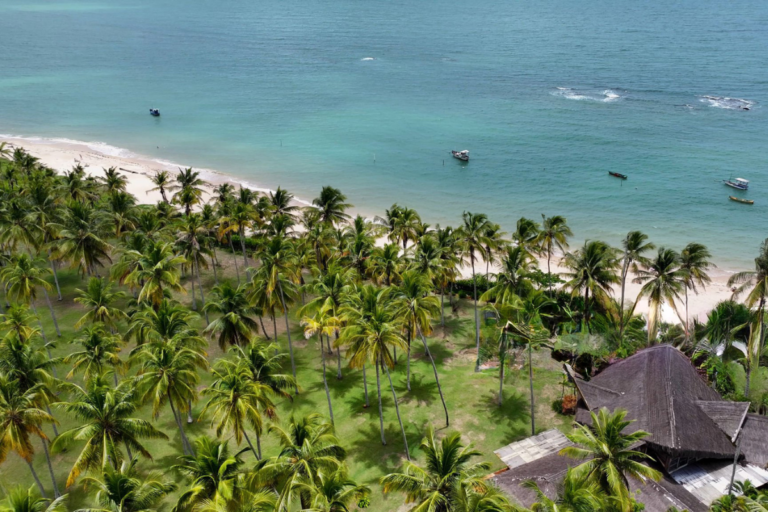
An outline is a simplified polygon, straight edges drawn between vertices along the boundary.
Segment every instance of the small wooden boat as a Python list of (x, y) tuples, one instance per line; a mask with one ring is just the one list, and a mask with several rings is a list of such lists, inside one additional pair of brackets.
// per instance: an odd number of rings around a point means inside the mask
[(464, 161), (468, 161), (469, 159), (469, 151), (467, 150), (458, 151), (452, 150), (451, 152), (453, 157), (460, 160)]
[(160, 113), (158, 109), (156, 109), (150, 108), (149, 110), (151, 116), (158, 117), (160, 116)]
[(745, 204), (752, 205), (755, 203), (753, 202), (755, 201), (746, 199), (738, 198), (733, 196), (729, 196), (729, 199), (733, 201)]
[(623, 180), (629, 179), (628, 178), (628, 176), (620, 173), (614, 172), (609, 171), (609, 175), (619, 178)]
[(745, 179), (741, 178), (736, 178), (735, 180), (731, 179), (722, 181), (726, 185), (739, 190), (748, 190), (749, 185), (749, 181)]

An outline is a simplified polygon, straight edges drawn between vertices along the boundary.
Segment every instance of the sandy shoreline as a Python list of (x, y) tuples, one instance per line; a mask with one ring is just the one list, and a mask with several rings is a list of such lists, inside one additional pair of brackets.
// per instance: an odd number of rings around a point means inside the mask
[[(149, 192), (154, 186), (149, 177), (157, 170), (165, 170), (175, 173), (181, 168), (190, 166), (161, 161), (102, 144), (65, 140), (0, 136), (0, 142), (6, 142), (13, 147), (22, 147), (40, 160), (43, 164), (60, 172), (68, 170), (78, 163), (85, 167), (86, 172), (93, 175), (102, 175), (102, 168), (116, 167), (128, 177), (127, 190), (137, 198), (140, 203), (153, 204), (162, 199), (159, 191)], [(736, 270), (721, 267), (711, 270), (712, 283), (704, 290), (700, 290), (698, 295), (691, 294), (689, 298), (689, 317), (694, 318), (705, 319), (708, 312), (719, 302), (730, 298), (731, 292), (727, 284), (728, 277)], [(236, 186), (244, 185), (261, 192), (269, 192), (267, 188), (258, 188), (217, 171), (195, 167), (205, 180), (213, 184), (230, 183)], [(641, 286), (628, 281), (626, 288), (626, 301), (634, 301)], [(671, 308), (665, 307), (663, 313), (663, 321), (677, 323), (679, 319)], [(553, 257), (552, 272), (558, 273), (566, 270), (557, 265), (557, 261)], [(637, 307), (638, 312), (647, 313), (647, 304), (644, 300)], [(468, 278), (471, 274), (470, 268), (464, 268), (461, 273)], [(308, 205), (307, 200), (295, 199), (299, 205)], [(546, 260), (540, 260), (540, 268), (546, 269)], [(683, 312), (683, 304), (678, 304), (679, 309)], [(491, 265), (491, 273), (495, 269)], [(620, 296), (617, 289), (616, 296)]]

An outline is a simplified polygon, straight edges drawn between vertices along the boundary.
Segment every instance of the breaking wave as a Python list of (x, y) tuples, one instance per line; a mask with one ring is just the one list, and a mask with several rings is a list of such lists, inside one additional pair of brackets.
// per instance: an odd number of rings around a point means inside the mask
[(566, 99), (580, 101), (588, 101), (608, 103), (618, 101), (622, 96), (612, 89), (607, 89), (600, 92), (581, 91), (565, 87), (557, 87), (555, 91), (552, 92), (552, 95), (562, 97)]
[(755, 102), (746, 99), (712, 96), (701, 96), (700, 101), (712, 107), (717, 108), (733, 110), (750, 110), (755, 104)]

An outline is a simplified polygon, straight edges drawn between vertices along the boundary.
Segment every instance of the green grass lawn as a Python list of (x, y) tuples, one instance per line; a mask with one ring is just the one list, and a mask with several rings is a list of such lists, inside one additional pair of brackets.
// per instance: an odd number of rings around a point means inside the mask
[[(432, 424), (439, 433), (460, 431), (465, 442), (473, 444), (495, 471), (504, 467), (493, 451), (504, 445), (530, 435), (528, 372), (518, 364), (506, 377), (504, 406), (497, 406), (498, 371), (492, 368), (475, 374), (475, 350), (471, 302), (461, 304), (458, 314), (454, 315), (446, 307), (447, 325), (444, 332), (438, 327), (428, 341), (437, 365), (452, 423), (445, 429), (444, 415), (429, 362), (419, 341), (413, 343), (411, 391), (406, 390), (406, 354), (398, 353), (398, 364), (392, 374), (412, 456), (416, 461), (421, 458), (419, 443), (428, 425)], [(383, 446), (380, 439), (375, 371), (370, 367), (367, 373), (370, 407), (364, 408), (362, 372), (349, 369), (342, 359), (343, 379), (336, 380), (336, 357), (328, 356), (328, 378), (335, 415), (337, 435), (348, 452), (350, 477), (373, 488), (370, 510), (385, 512), (401, 509), (404, 498), (399, 495), (383, 496), (378, 485), (380, 477), (399, 468), (404, 458), (404, 446), (386, 376), (381, 379), (387, 444)], [(322, 378), (322, 368), (316, 338), (306, 341), (296, 319), (292, 318), (292, 333), (300, 393), (294, 400), (284, 400), (278, 404), (279, 421), (311, 412), (328, 413)], [(78, 334), (72, 328), (83, 312), (73, 300), (77, 289), (86, 285), (73, 271), (63, 270), (59, 273), (64, 301), (55, 301), (55, 290), (51, 295), (63, 337), (57, 338), (44, 299), (37, 303), (49, 341), (55, 341), (54, 356), (64, 356), (77, 348), (69, 342)], [(570, 419), (552, 412), (551, 402), (561, 394), (561, 373), (559, 364), (551, 360), (547, 351), (534, 354), (534, 387), (536, 399), (536, 431), (552, 428), (569, 429)], [(167, 408), (154, 424), (169, 436), (168, 440), (146, 442), (153, 459), (139, 462), (143, 471), (157, 469), (184, 485), (170, 468), (182, 452), (179, 433)], [(11, 453), (0, 467), (0, 493), (16, 485), (31, 486), (34, 482), (27, 466), (17, 455)], [(54, 456), (54, 469), (61, 491), (80, 447), (72, 446), (69, 451)], [(194, 406), (194, 423), (186, 426), (191, 439), (204, 435), (215, 436), (206, 419), (197, 421), (204, 404), (201, 399)], [(50, 480), (41, 445), (37, 439), (34, 466), (43, 484), (52, 496)], [(69, 490), (72, 507), (91, 505), (91, 500), (77, 483)], [(268, 433), (262, 440), (264, 457), (277, 455), (278, 445)], [(54, 408), (60, 432), (73, 426), (73, 420)], [(278, 318), (279, 343), (288, 351), (283, 320)], [(227, 275), (234, 278), (231, 257), (221, 253)], [(210, 362), (224, 356), (214, 342), (209, 349)], [(203, 277), (206, 290), (213, 286), (213, 277), (210, 271)], [(191, 307), (191, 295), (180, 295), (179, 299)], [(202, 375), (201, 388), (211, 382), (210, 375)], [(142, 408), (142, 416), (151, 420), (150, 407)], [(57, 371), (59, 377), (65, 376), (69, 369), (60, 366)], [(253, 455), (245, 454), (246, 463), (253, 460)], [(53, 436), (52, 428), (46, 427), (47, 435)], [(271, 332), (271, 321), (264, 321)], [(201, 317), (201, 329), (206, 325)], [(290, 372), (290, 362), (284, 370)]]

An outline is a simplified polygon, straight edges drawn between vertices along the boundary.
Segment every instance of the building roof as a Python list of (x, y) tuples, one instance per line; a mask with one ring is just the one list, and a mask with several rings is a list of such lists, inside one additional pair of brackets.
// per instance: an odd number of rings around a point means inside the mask
[(741, 452), (747, 462), (763, 467), (768, 466), (768, 417), (755, 414), (747, 414), (742, 427), (739, 441)]
[(510, 444), (493, 452), (511, 469), (539, 459), (550, 454), (557, 453), (563, 448), (572, 444), (563, 433), (555, 429), (552, 429)]
[[(730, 402), (726, 402), (702, 380), (686, 356), (670, 345), (659, 345), (641, 351), (626, 359), (611, 365), (587, 382), (577, 377), (574, 381), (587, 407), (577, 410), (576, 421), (590, 425), (591, 419), (589, 412), (604, 407), (613, 410), (620, 408), (628, 410), (628, 419), (636, 420), (627, 427), (627, 431), (644, 430), (652, 434), (644, 441), (659, 451), (691, 457), (726, 458), (735, 456), (735, 447), (731, 438), (744, 416), (743, 406), (732, 406)], [(720, 406), (714, 402), (729, 404)]]

